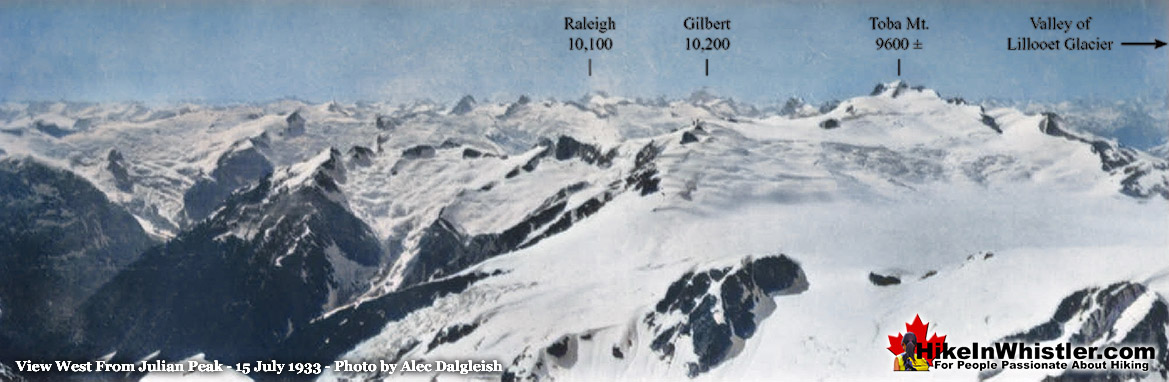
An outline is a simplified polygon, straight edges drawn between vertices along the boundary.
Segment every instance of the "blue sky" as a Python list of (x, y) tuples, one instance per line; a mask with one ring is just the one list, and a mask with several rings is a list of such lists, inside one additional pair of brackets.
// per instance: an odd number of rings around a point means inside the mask
[[(1078, 36), (1118, 41), (1169, 40), (1169, 0), (1083, 1), (832, 1), (626, 2), (446, 1), (419, 5), (414, 2), (196, 1), (133, 1), (5, 2), (0, 5), (0, 99), (23, 100), (242, 102), (294, 97), (310, 100), (409, 100), (423, 97), (447, 102), (468, 93), (482, 99), (509, 100), (523, 93), (540, 98), (575, 98), (592, 90), (639, 97), (682, 97), (699, 88), (753, 102), (769, 102), (795, 95), (818, 101), (867, 93), (875, 83), (896, 79), (896, 60), (901, 57), (904, 80), (975, 100), (987, 97), (1041, 100), (1163, 98), (1169, 93), (1169, 49), (1115, 46), (1113, 52), (1007, 52), (1007, 37), (1026, 36), (1041, 40)], [(603, 35), (614, 40), (615, 50), (605, 53), (568, 51), (568, 37), (597, 35), (563, 30), (564, 16), (612, 16), (618, 28)], [(1028, 20), (1033, 15), (1079, 20), (1092, 16), (1092, 31), (1071, 33), (1035, 31)], [(930, 31), (871, 31), (868, 16), (927, 18)], [(726, 52), (687, 52), (682, 47), (687, 37), (730, 37), (733, 46)], [(877, 52), (873, 41), (880, 36), (919, 38), (926, 46), (922, 51)], [(681, 25), (687, 15), (733, 20), (730, 32), (684, 31)], [(711, 59), (711, 76), (703, 76), (703, 61)], [(586, 76), (588, 58), (593, 59), (593, 77)]]

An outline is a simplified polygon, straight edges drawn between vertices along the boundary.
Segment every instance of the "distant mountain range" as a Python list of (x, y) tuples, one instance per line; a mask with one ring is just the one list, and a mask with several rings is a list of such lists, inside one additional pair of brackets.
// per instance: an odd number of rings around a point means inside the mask
[[(0, 378), (44, 378), (17, 371), (13, 361), (31, 359), (178, 360), (198, 356), (229, 363), (271, 358), (290, 361), (495, 359), (507, 368), (491, 380), (758, 379), (782, 373), (796, 379), (855, 379), (890, 372), (886, 339), (919, 313), (959, 340), (990, 342), (1007, 338), (1084, 343), (1150, 342), (1166, 355), (1165, 283), (1169, 192), (1169, 160), (1162, 149), (1125, 145), (1149, 121), (1164, 117), (1142, 106), (1120, 104), (1083, 111), (1070, 104), (1036, 113), (940, 96), (932, 90), (894, 82), (877, 85), (871, 94), (814, 107), (795, 99), (771, 109), (700, 93), (682, 101), (629, 99), (597, 93), (578, 100), (482, 103), (469, 96), (449, 107), (426, 101), (403, 105), (279, 102), (238, 106), (40, 103), (9, 103), (0, 108), (0, 366)], [(1166, 377), (1168, 361), (1161, 356), (1149, 372), (1094, 374), (1087, 379)], [(321, 380), (376, 378), (372, 374), (326, 371)], [(469, 375), (439, 373), (414, 377), (463, 380)], [(977, 373), (937, 371), (938, 377), (975, 378)], [(1045, 375), (1068, 380), (1084, 377), (1073, 372)], [(1084, 334), (1070, 337), (1051, 330), (1050, 325)], [(288, 378), (253, 373), (250, 379)]]

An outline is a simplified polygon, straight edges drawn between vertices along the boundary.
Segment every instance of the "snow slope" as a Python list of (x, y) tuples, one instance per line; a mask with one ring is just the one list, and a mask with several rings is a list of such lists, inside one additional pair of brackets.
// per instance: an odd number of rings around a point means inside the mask
[[(392, 378), (568, 380), (769, 380), (780, 374), (800, 380), (893, 379), (887, 340), (918, 314), (953, 341), (989, 343), (1047, 321), (1061, 300), (1076, 291), (1126, 281), (1144, 285), (1152, 301), (1166, 294), (1169, 172), (1167, 161), (1069, 127), (1060, 116), (978, 106), (896, 81), (819, 111), (795, 101), (776, 114), (700, 92), (686, 101), (634, 100), (597, 93), (572, 101), (478, 103), (468, 97), (451, 108), (427, 102), (400, 105), (281, 102), (220, 108), (192, 105), (149, 111), (138, 105), (8, 104), (0, 128), (2, 155), (38, 157), (82, 175), (162, 236), (203, 243), (190, 229), (218, 223), (216, 232), (245, 242), (261, 236), (233, 215), (261, 221), (286, 217), (279, 196), (320, 183), (323, 201), (337, 214), (359, 218), (381, 247), (378, 254), (347, 254), (377, 259), (378, 270), (346, 273), (344, 263), (313, 246), (298, 256), (330, 259), (327, 271), (368, 289), (327, 303), (318, 318), (300, 317), (270, 340), (298, 346), (281, 351), (298, 356), (297, 349), (356, 361), (494, 359), (508, 367), (504, 375), (414, 374)], [(189, 190), (198, 182), (241, 188), (207, 193), (225, 201), (204, 223), (187, 219)], [(225, 170), (234, 154), (255, 151), (274, 168), (270, 174)], [(767, 263), (780, 258), (792, 261), (793, 272), (768, 273)], [(898, 277), (900, 284), (879, 287), (868, 279), (871, 273)], [(388, 377), (328, 371), (322, 380)], [(974, 379), (977, 373), (936, 371), (935, 379)], [(280, 254), (266, 252), (255, 256), (280, 272)], [(170, 338), (166, 344), (189, 353), (187, 340)], [(258, 305), (276, 303), (265, 297), (247, 295)], [(154, 344), (134, 344), (141, 353)], [(105, 333), (115, 343), (121, 333)]]
[[(587, 380), (683, 379), (695, 375), (689, 365), (702, 353), (680, 341), (668, 357), (655, 349), (653, 328), (640, 321), (683, 273), (734, 266), (753, 256), (783, 253), (800, 264), (810, 285), (805, 292), (774, 297), (774, 311), (759, 323), (757, 336), (736, 343), (729, 360), (696, 377), (713, 380), (769, 380), (780, 374), (802, 380), (892, 379), (886, 338), (919, 313), (954, 340), (987, 343), (1044, 321), (1062, 297), (1080, 288), (1126, 280), (1143, 282), (1161, 296), (1169, 290), (1164, 278), (1167, 218), (1163, 198), (1140, 201), (1117, 195), (1121, 177), (1101, 170), (1101, 156), (1081, 142), (1052, 135), (1039, 128), (1046, 118), (1004, 109), (984, 111), (977, 107), (948, 103), (929, 91), (917, 91), (894, 83), (871, 96), (849, 100), (823, 116), (800, 120), (767, 119), (749, 123), (703, 123), (698, 142), (682, 145), (678, 133), (654, 137), (664, 145), (656, 163), (662, 179), (660, 191), (644, 196), (626, 193), (561, 235), (471, 268), (470, 273), (504, 272), (393, 323), (343, 357), (350, 360), (401, 359), (450, 360), (472, 356), (512, 363), (505, 378)], [(907, 280), (899, 286), (878, 288), (865, 277), (869, 272), (891, 269)], [(937, 377), (974, 380), (976, 373), (952, 372)], [(424, 374), (416, 378), (463, 379), (456, 374)], [(826, 117), (839, 120), (839, 127), (827, 130), (819, 126)], [(1147, 157), (1139, 158), (1161, 168), (1159, 182), (1164, 182), (1163, 165)], [(353, 375), (327, 374), (325, 381)], [(449, 342), (451, 331), (461, 335)]]

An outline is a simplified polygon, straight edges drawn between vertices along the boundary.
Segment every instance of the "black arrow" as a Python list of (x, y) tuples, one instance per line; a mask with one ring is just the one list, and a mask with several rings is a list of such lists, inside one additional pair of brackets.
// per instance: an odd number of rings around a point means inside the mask
[(1122, 42), (1121, 45), (1142, 46), (1153, 45), (1155, 49), (1159, 48), (1166, 45), (1168, 44), (1156, 38), (1154, 42)]

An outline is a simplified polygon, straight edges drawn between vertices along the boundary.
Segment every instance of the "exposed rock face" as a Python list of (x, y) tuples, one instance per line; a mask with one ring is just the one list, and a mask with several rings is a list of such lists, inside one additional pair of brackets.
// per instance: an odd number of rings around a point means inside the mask
[(127, 192), (131, 192), (133, 188), (133, 182), (126, 165), (125, 160), (121, 153), (111, 148), (107, 156), (107, 163), (106, 168), (114, 178), (116, 187), (120, 190)]
[(523, 107), (531, 102), (530, 98), (525, 95), (521, 95), (516, 102), (508, 106), (503, 116), (506, 118), (514, 116), (520, 112), (523, 108)]
[[(697, 377), (735, 356), (743, 349), (745, 341), (753, 336), (759, 323), (775, 311), (776, 305), (772, 297), (802, 293), (809, 285), (800, 266), (783, 254), (745, 259), (738, 265), (686, 273), (669, 286), (652, 310), (630, 325), (623, 339), (617, 344), (595, 342), (594, 335), (613, 328), (600, 328), (565, 334), (545, 346), (529, 348), (514, 358), (501, 377), (502, 381), (531, 381), (554, 380), (556, 371), (574, 367), (582, 353), (595, 352), (589, 347), (601, 347), (616, 360), (624, 360), (628, 355), (650, 350), (662, 362), (683, 364), (691, 378)], [(634, 348), (644, 346), (649, 349)]]
[(371, 165), (375, 155), (374, 151), (367, 147), (358, 145), (355, 145), (349, 149), (347, 153), (348, 159), (348, 163), (354, 166), (358, 166), (363, 167)]
[(262, 178), (272, 173), (274, 168), (270, 161), (252, 144), (245, 144), (223, 154), (217, 161), (216, 167), (209, 177), (203, 178), (196, 182), (183, 196), (184, 204), (184, 216), (187, 223), (194, 223), (207, 217), (216, 209), (222, 205), (235, 190), (255, 185)]
[(1098, 139), (1089, 139), (1067, 131), (1060, 126), (1060, 119), (1058, 115), (1049, 112), (1043, 114), (1044, 118), (1040, 122), (1038, 128), (1045, 134), (1087, 144), (1091, 147), (1092, 152), (1098, 156), (1101, 163), (1101, 170), (1113, 174), (1121, 173), (1127, 175), (1121, 182), (1121, 193), (1132, 197), (1145, 198), (1156, 196), (1169, 199), (1169, 179), (1160, 179), (1159, 181), (1145, 182), (1141, 179), (1154, 170), (1163, 170), (1169, 167), (1165, 162), (1150, 163), (1140, 159), (1136, 150), (1121, 146), (1116, 143)]
[(840, 105), (842, 101), (836, 100), (831, 100), (822, 104), (818, 109), (821, 114), (825, 114), (830, 112)]
[(759, 323), (774, 312), (775, 304), (770, 298), (779, 295), (800, 293), (807, 289), (808, 283), (799, 265), (783, 254), (744, 260), (739, 266), (713, 269), (702, 272), (689, 272), (670, 285), (664, 296), (655, 306), (654, 311), (646, 314), (642, 322), (654, 336), (649, 347), (667, 362), (681, 356), (676, 354), (678, 341), (689, 341), (695, 354), (686, 356), (688, 373), (693, 378), (722, 363), (742, 350), (743, 341), (752, 337)]
[(896, 98), (909, 88), (908, 84), (902, 81), (896, 81), (889, 84), (880, 83), (876, 85), (870, 96), (876, 96), (886, 94), (890, 97)]
[(401, 155), (403, 159), (416, 159), (433, 158), (437, 154), (437, 150), (433, 146), (427, 145), (418, 145), (404, 150)]
[(660, 179), (656, 166), (655, 161), (661, 150), (651, 142), (642, 148), (637, 154), (635, 158), (635, 166), (626, 180), (626, 186), (639, 191), (642, 196), (646, 196), (655, 193), (659, 190)]
[[(1004, 337), (1000, 341), (1029, 343), (1042, 342), (1062, 343), (1069, 342), (1075, 345), (1109, 346), (1136, 345), (1153, 346), (1156, 350), (1156, 359), (1149, 360), (1149, 371), (1129, 370), (1082, 371), (1071, 370), (1044, 380), (1061, 381), (1109, 381), (1142, 379), (1149, 377), (1167, 378), (1169, 374), (1169, 339), (1166, 335), (1169, 330), (1169, 306), (1163, 297), (1139, 283), (1124, 281), (1104, 287), (1092, 287), (1076, 291), (1062, 300), (1052, 317), (1048, 321), (1024, 331)], [(982, 373), (982, 378), (992, 378), (1003, 371)]]
[(456, 342), (461, 338), (471, 333), (478, 327), (479, 323), (473, 323), (469, 324), (460, 324), (446, 327), (438, 333), (435, 336), (427, 346), (428, 351), (432, 350), (442, 344)]
[(1060, 125), (1058, 115), (1051, 113), (1044, 113), (1044, 118), (1039, 125), (1039, 129), (1046, 134), (1088, 144), (1091, 146), (1092, 152), (1099, 156), (1101, 163), (1101, 169), (1106, 172), (1110, 172), (1133, 163), (1136, 159), (1136, 152), (1131, 149), (1120, 147), (1113, 143), (1101, 140), (1091, 140), (1069, 132), (1063, 129)]
[(397, 119), (390, 116), (378, 115), (375, 120), (376, 127), (380, 130), (393, 130), (400, 126), (401, 122)]
[[(587, 184), (579, 183), (560, 190), (545, 201), (522, 221), (499, 233), (483, 234), (471, 236), (464, 233), (444, 218), (439, 218), (429, 227), (419, 244), (419, 253), (409, 265), (403, 277), (403, 285), (408, 285), (451, 274), (491, 257), (531, 245), (550, 235), (568, 228), (575, 220), (583, 218), (589, 214), (584, 212), (566, 211), (568, 197), (584, 188)], [(558, 218), (568, 221), (560, 224)], [(558, 222), (563, 228), (559, 228), (554, 222)]]
[[(370, 278), (381, 265), (382, 249), (372, 230), (348, 210), (337, 186), (346, 180), (341, 154), (333, 149), (306, 173), (268, 177), (246, 192), (233, 194), (219, 211), (165, 244), (152, 248), (95, 293), (82, 307), (87, 354), (104, 354), (117, 350), (119, 360), (134, 361), (158, 349), (165, 359), (182, 359), (200, 351), (220, 360), (269, 356), (278, 344), (328, 310), (349, 302), (353, 296), (366, 290)], [(272, 183), (283, 178), (303, 181), (297, 184)], [(171, 328), (160, 332), (155, 327)]]
[[(417, 285), (387, 294), (359, 305), (347, 307), (325, 318), (314, 321), (279, 341), (279, 345), (269, 348), (270, 359), (334, 360), (338, 358), (347, 351), (383, 330), (387, 322), (399, 320), (412, 312), (432, 305), (437, 299), (447, 295), (460, 293), (476, 282), (496, 274), (475, 273), (462, 275)], [(438, 347), (444, 341), (452, 342), (474, 331), (477, 326), (473, 324), (449, 327), (431, 341)], [(410, 346), (406, 346), (397, 356), (384, 361), (394, 363), (401, 361), (401, 355), (423, 344), (415, 339)]]
[(611, 163), (612, 159), (616, 152), (612, 150), (608, 153), (603, 154), (597, 146), (580, 142), (568, 136), (560, 136), (557, 141), (555, 146), (555, 159), (560, 160), (566, 160), (574, 158), (578, 158), (587, 163), (591, 164), (595, 164), (601, 167), (608, 167)]
[(74, 131), (63, 128), (54, 123), (41, 120), (38, 120), (33, 123), (33, 128), (46, 134), (56, 138), (62, 138), (74, 133)]
[(871, 283), (877, 286), (884, 286), (897, 285), (901, 283), (901, 281), (899, 277), (888, 275), (882, 275), (870, 272), (868, 278)]
[[(627, 190), (636, 190), (643, 196), (657, 192), (659, 180), (654, 162), (660, 150), (650, 142), (636, 155), (634, 167), (625, 181), (611, 184), (603, 191), (589, 198), (574, 208), (568, 207), (568, 197), (586, 188), (589, 183), (582, 182), (567, 186), (548, 198), (537, 208), (529, 213), (526, 218), (501, 232), (473, 235), (462, 232), (455, 225), (441, 217), (428, 227), (418, 246), (418, 253), (407, 265), (403, 277), (402, 285), (409, 285), (451, 274), (489, 258), (529, 246), (554, 235), (566, 231), (577, 222), (594, 214), (619, 194)], [(507, 178), (517, 177), (521, 170), (528, 172), (534, 171), (542, 159), (550, 156), (557, 160), (579, 160), (601, 167), (610, 167), (617, 152), (614, 148), (604, 153), (596, 146), (562, 136), (555, 143), (543, 142), (544, 149), (525, 164), (508, 174)]]
[[(505, 370), (500, 379), (506, 382), (554, 380), (553, 370), (573, 368), (580, 358), (580, 349), (593, 341), (594, 329), (583, 333), (574, 333), (563, 335), (550, 344), (542, 348), (532, 348), (514, 358), (511, 363)], [(614, 347), (614, 351), (619, 351)]]
[(780, 110), (778, 114), (785, 116), (793, 116), (797, 114), (800, 110), (806, 104), (803, 99), (796, 97), (790, 97), (784, 104)]
[(826, 129), (834, 129), (840, 127), (839, 121), (833, 118), (829, 118), (824, 120), (825, 121), (820, 122), (819, 127)]
[(53, 348), (75, 335), (74, 315), (79, 305), (153, 243), (132, 215), (107, 199), (103, 193), (82, 178), (68, 171), (54, 168), (29, 159), (0, 159), (0, 310), (0, 361), (54, 356)]
[(471, 148), (464, 148), (462, 154), (462, 158), (467, 159), (474, 159), (479, 158), (485, 156), (485, 153), (475, 149)]
[(287, 125), (284, 131), (286, 136), (298, 136), (305, 133), (305, 127), (307, 120), (297, 111), (289, 115), (285, 120)]
[(463, 115), (468, 113), (473, 110), (476, 104), (475, 100), (472, 96), (468, 95), (462, 98), (456, 105), (456, 106), (452, 108), (451, 113), (457, 115)]
[(994, 118), (990, 116), (985, 114), (981, 114), (980, 121), (985, 125), (1001, 135), (1003, 131), (997, 122)]
[(577, 159), (602, 168), (607, 168), (612, 165), (612, 161), (618, 153), (616, 148), (603, 152), (600, 147), (592, 144), (581, 142), (571, 137), (561, 136), (554, 142), (547, 139), (542, 139), (538, 146), (544, 149), (523, 165), (513, 170), (506, 175), (509, 178), (519, 175), (521, 170), (528, 172), (535, 171), (541, 162), (551, 156), (560, 161)]

